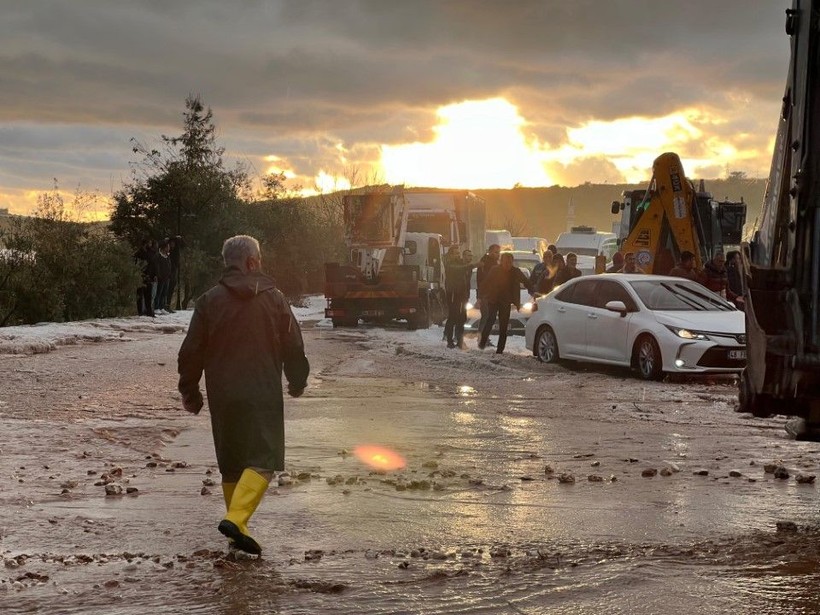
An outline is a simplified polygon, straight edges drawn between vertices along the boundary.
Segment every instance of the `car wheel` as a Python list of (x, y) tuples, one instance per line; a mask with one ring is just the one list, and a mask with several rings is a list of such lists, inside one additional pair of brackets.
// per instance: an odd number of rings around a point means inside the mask
[(535, 346), (535, 353), (537, 358), (541, 361), (547, 363), (551, 363), (556, 362), (559, 358), (559, 349), (557, 339), (553, 331), (548, 325), (540, 329), (537, 335)]
[(638, 341), (635, 348), (635, 364), (642, 379), (649, 380), (658, 380), (662, 374), (662, 357), (656, 341), (650, 335), (644, 335)]

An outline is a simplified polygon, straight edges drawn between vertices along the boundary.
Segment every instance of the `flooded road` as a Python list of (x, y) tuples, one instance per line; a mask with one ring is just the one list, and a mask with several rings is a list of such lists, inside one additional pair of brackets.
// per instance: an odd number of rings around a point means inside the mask
[[(314, 371), (305, 398), (286, 400), (287, 474), (272, 485), (250, 527), (265, 552), (261, 560), (231, 553), (215, 527), (224, 511), (206, 412), (194, 418), (179, 410), (174, 361), (182, 333), (138, 334), (129, 342), (63, 347), (47, 355), (0, 356), (1, 483), (0, 488), (0, 612), (5, 613), (593, 613), (820, 613), (820, 528), (816, 485), (796, 481), (817, 473), (820, 444), (787, 440), (781, 419), (760, 420), (734, 413), (736, 384), (730, 379), (643, 383), (623, 371), (544, 365), (520, 352), (500, 357), (476, 350), (452, 351), (414, 334), (386, 335), (375, 329), (338, 331), (307, 326), (304, 337)], [(384, 473), (364, 466), (352, 453), (359, 444), (382, 445), (407, 459), (405, 470)], [(105, 480), (137, 491), (106, 497)], [(776, 478), (769, 465), (784, 467), (789, 477)]]

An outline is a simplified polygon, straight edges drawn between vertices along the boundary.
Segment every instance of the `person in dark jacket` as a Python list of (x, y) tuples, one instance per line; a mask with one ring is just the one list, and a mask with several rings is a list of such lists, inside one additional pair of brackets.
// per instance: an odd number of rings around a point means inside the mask
[(483, 331), (489, 312), (488, 303), (484, 294), (484, 290), (483, 281), (492, 269), (499, 264), (500, 246), (497, 244), (490, 245), (486, 254), (481, 258), (477, 269), (476, 286), (476, 291), (477, 301), (481, 316), (479, 323), (479, 332)]
[(513, 255), (509, 253), (503, 253), (500, 259), (500, 264), (496, 266), (489, 272), (484, 280), (483, 286), (487, 303), (489, 308), (486, 322), (481, 330), (481, 336), (478, 347), (483, 350), (488, 344), (489, 337), (497, 317), (499, 322), (499, 336), (496, 351), (497, 355), (503, 353), (505, 347), (510, 314), (511, 304), (515, 305), (517, 309), (521, 309), (520, 296), (520, 289), (522, 284), (532, 295), (534, 292), (529, 281), (519, 268), (513, 266)]
[[(164, 309), (171, 313), (175, 312), (171, 306), (171, 302), (178, 283), (180, 263), (180, 252), (185, 247), (185, 243), (182, 237), (178, 235), (168, 239), (169, 251), (168, 257), (171, 267), (171, 273), (169, 281)], [(176, 303), (182, 307), (180, 300)]]
[(137, 251), (133, 255), (135, 264), (140, 266), (142, 276), (141, 285), (137, 290), (137, 309), (138, 315), (144, 316), (154, 317), (153, 303), (152, 298), (152, 288), (155, 276), (154, 263), (154, 253), (152, 240), (146, 239)]
[(679, 264), (677, 265), (669, 271), (669, 276), (679, 277), (700, 283), (703, 283), (703, 276), (702, 272), (695, 268), (695, 254), (689, 250), (681, 252)]
[(571, 252), (566, 255), (566, 264), (557, 272), (555, 277), (554, 286), (559, 286), (567, 281), (581, 276), (582, 272), (577, 267), (577, 255)]
[(727, 296), (731, 293), (734, 303), (739, 309), (743, 309), (744, 305), (743, 290), (741, 276), (740, 251), (729, 251), (726, 256), (727, 288)]
[(448, 314), (444, 330), (444, 334), (448, 348), (463, 347), (463, 338), (464, 324), (466, 320), (466, 303), (469, 298), (469, 277), (476, 264), (470, 262), (472, 253), (465, 249), (464, 256), (470, 257), (466, 261), (459, 253), (457, 246), (451, 246), (445, 258), (445, 291), (448, 310)]
[(166, 296), (168, 291), (171, 275), (171, 264), (169, 258), (169, 250), (168, 241), (164, 240), (160, 245), (159, 250), (155, 258), (155, 264), (157, 287), (153, 308), (155, 313), (165, 314)]
[(612, 264), (606, 269), (606, 273), (619, 273), (624, 265), (624, 256), (622, 252), (616, 251), (612, 257)]
[(726, 267), (726, 260), (724, 254), (719, 251), (714, 254), (712, 259), (704, 265), (702, 283), (710, 290), (722, 296), (732, 302), (738, 296), (728, 288), (728, 275)]
[(306, 387), (309, 368), (299, 327), (287, 302), (273, 280), (261, 271), (261, 256), (258, 243), (253, 237), (240, 235), (225, 240), (222, 253), (226, 268), (220, 282), (197, 300), (189, 329), (178, 355), (179, 387), (184, 408), (197, 415), (203, 405), (199, 382), (204, 370), (215, 447), (227, 512), (217, 528), (239, 549), (252, 554), (261, 554), (261, 548), (249, 534), (247, 524), (260, 502), (275, 471), (284, 469), (284, 430), (282, 376), (284, 370), (290, 396), (299, 397)]
[(535, 292), (542, 294), (546, 294), (550, 292), (554, 284), (554, 276), (555, 270), (553, 266), (553, 259), (554, 255), (552, 251), (546, 250), (542, 255), (542, 261), (535, 265), (532, 270), (530, 277), (530, 283)]

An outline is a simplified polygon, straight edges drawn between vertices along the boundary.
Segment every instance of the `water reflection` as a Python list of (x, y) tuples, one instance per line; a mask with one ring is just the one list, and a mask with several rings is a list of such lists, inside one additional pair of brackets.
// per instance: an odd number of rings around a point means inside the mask
[(457, 390), (458, 395), (462, 397), (471, 397), (477, 394), (476, 389), (471, 386), (467, 385), (460, 385)]

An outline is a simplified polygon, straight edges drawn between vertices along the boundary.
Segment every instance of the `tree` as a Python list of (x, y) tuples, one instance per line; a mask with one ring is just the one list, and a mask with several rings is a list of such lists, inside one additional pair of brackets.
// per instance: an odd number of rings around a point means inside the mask
[(527, 232), (528, 225), (526, 221), (508, 211), (496, 213), (492, 216), (489, 227), (508, 230), (512, 236), (522, 236)]
[(249, 176), (242, 164), (226, 170), (223, 160), (224, 148), (217, 146), (212, 111), (204, 106), (199, 96), (189, 95), (185, 102), (182, 134), (172, 137), (162, 135), (159, 148), (151, 148), (132, 138), (132, 151), (142, 158), (132, 165), (133, 174), (131, 182), (115, 195), (110, 227), (118, 236), (125, 237), (135, 249), (145, 238), (158, 239), (179, 235), (184, 237), (186, 245), (182, 266), (181, 302), (185, 305), (212, 282), (220, 269), (219, 255), (224, 238), (237, 233), (245, 225), (235, 216), (242, 201), (241, 194), (249, 191)]

